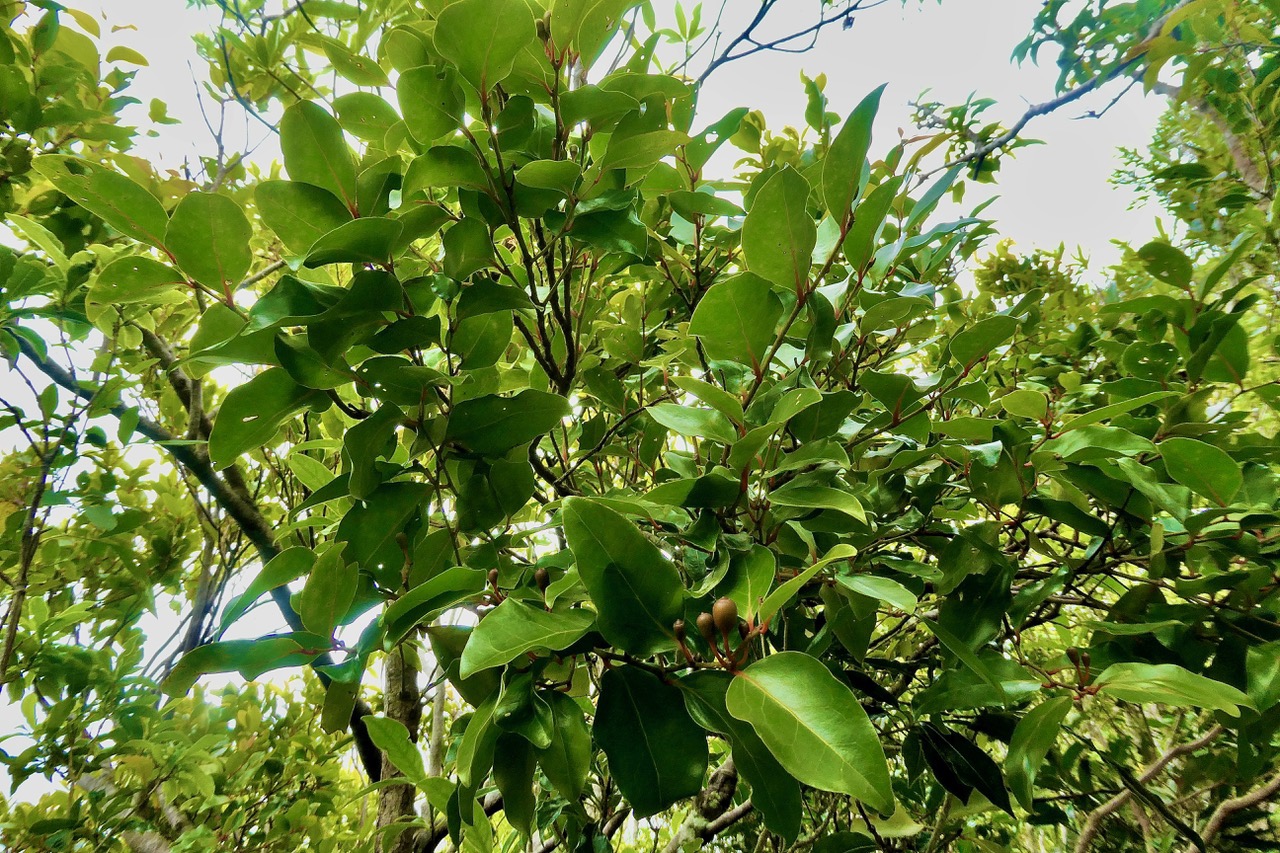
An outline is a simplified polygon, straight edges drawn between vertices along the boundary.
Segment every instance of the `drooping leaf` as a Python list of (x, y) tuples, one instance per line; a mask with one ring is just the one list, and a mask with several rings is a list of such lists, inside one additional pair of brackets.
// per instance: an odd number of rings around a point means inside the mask
[(446, 435), (447, 440), (456, 441), (473, 451), (485, 455), (499, 455), (515, 447), (526, 443), (547, 432), (569, 414), (569, 405), (566, 399), (557, 395), (531, 389), (527, 389), (512, 397), (489, 395), (464, 401), (455, 406), (450, 414)]
[(320, 187), (298, 181), (271, 180), (260, 183), (254, 191), (258, 211), (264, 221), (277, 235), (288, 250), (294, 253), (304, 253), (322, 237), (351, 220), (351, 213), (333, 193)]
[(1040, 766), (1052, 748), (1060, 732), (1061, 724), (1073, 705), (1069, 696), (1049, 699), (1026, 713), (1015, 728), (1004, 765), (1006, 778), (1010, 789), (1020, 804), (1029, 811), (1033, 808), (1035, 779)]
[(688, 714), (678, 688), (666, 684), (647, 671), (634, 666), (622, 666), (607, 670), (602, 677), (593, 730), (596, 738), (608, 759), (611, 775), (639, 818), (648, 817), (699, 791), (706, 771), (707, 759), (706, 735)]
[(282, 368), (270, 368), (230, 392), (217, 413), (209, 441), (209, 457), (215, 468), (222, 468), (232, 463), (239, 455), (264, 444), (272, 438), (283, 423), (301, 409), (318, 399), (319, 392), (299, 386)]

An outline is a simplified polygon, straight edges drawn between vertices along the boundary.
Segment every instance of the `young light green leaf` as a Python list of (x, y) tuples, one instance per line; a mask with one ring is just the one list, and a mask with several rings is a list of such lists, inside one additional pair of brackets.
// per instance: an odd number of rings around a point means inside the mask
[(1220, 710), (1232, 717), (1239, 717), (1239, 707), (1253, 708), (1253, 703), (1248, 696), (1234, 687), (1172, 664), (1117, 663), (1110, 666), (1095, 678), (1093, 686), (1099, 688), (1099, 692), (1122, 700), (1140, 704), (1150, 703), (1179, 707)]
[(528, 5), (522, 0), (460, 0), (445, 8), (438, 16), (434, 33), (434, 40), (437, 51), (456, 66), (461, 75), (486, 98), (491, 90), (511, 73), (518, 54), (535, 38), (535, 21)]

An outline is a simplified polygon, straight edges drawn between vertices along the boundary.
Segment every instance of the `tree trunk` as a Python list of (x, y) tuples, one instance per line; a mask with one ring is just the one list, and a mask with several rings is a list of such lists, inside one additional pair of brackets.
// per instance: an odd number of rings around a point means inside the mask
[[(384, 712), (387, 717), (403, 724), (408, 730), (411, 741), (417, 743), (422, 716), (422, 697), (418, 681), (419, 669), (417, 647), (402, 645), (385, 656), (385, 673)], [(380, 790), (377, 820), (378, 836), (378, 850), (382, 853), (411, 853), (415, 845), (416, 832), (402, 832), (389, 839), (385, 839), (384, 830), (397, 823), (412, 821), (417, 817), (414, 806), (417, 792), (412, 784), (389, 786)], [(382, 761), (382, 780), (402, 775), (384, 755)]]

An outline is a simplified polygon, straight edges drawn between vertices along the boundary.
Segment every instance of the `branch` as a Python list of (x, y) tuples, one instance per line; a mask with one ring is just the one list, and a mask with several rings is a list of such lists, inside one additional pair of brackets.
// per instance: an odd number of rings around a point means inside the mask
[[(1126, 788), (1090, 813), (1075, 846), (1075, 853), (1087, 853), (1104, 820), (1128, 802), (1133, 795), (1133, 790)], [(1139, 783), (1146, 784), (1153, 780), (1170, 762), (1181, 756), (1193, 753), (1206, 746), (1226, 730), (1221, 726), (1217, 724), (1200, 738), (1192, 742), (1172, 747), (1156, 759), (1137, 779)]]
[[(218, 476), (200, 445), (175, 444), (175, 437), (159, 424), (143, 416), (138, 416), (137, 431), (166, 450), (175, 461), (189, 470), (240, 528), (257, 550), (264, 565), (280, 553), (270, 526), (251, 499), (234, 465), (225, 470), (226, 480)], [(366, 775), (374, 782), (380, 779), (381, 752), (372, 741), (362, 718), (373, 713), (367, 704), (358, 698), (352, 712), (350, 727)], [(23, 355), (54, 383), (82, 399), (91, 399), (96, 395), (64, 368), (44, 357), (23, 337), (15, 336)], [(288, 587), (277, 587), (270, 593), (291, 631), (302, 631), (301, 619), (291, 605)], [(322, 683), (327, 687), (331, 679), (318, 668), (334, 663), (332, 657), (326, 652), (311, 663)], [(118, 403), (107, 408), (114, 417), (121, 418), (131, 413), (130, 408)], [(180, 383), (185, 376), (170, 370), (171, 381)], [(232, 485), (237, 479), (242, 488), (238, 490)]]
[(978, 163), (1016, 140), (1028, 123), (1037, 117), (1049, 114), (1077, 100), (1125, 74), (1141, 60), (1149, 43), (1159, 36), (1166, 22), (1183, 7), (1189, 4), (1192, 0), (1179, 0), (1174, 7), (1155, 21), (1142, 39), (1129, 51), (1130, 56), (1115, 66), (1079, 86), (1045, 102), (1031, 106), (1017, 119), (1009, 130), (950, 162), (920, 175), (921, 182), (934, 174), (967, 163)]
[[(1201, 836), (1207, 845), (1215, 838), (1229, 818), (1236, 813), (1259, 805), (1280, 791), (1280, 772), (1263, 785), (1239, 797), (1225, 800), (1217, 807), (1201, 832)], [(1194, 845), (1188, 845), (1184, 853), (1191, 853), (1194, 849)]]
[(677, 853), (691, 842), (707, 842), (752, 811), (753, 805), (749, 799), (733, 809), (729, 809), (736, 791), (738, 773), (731, 757), (725, 761), (711, 776), (706, 787), (699, 794), (695, 803), (696, 813), (688, 816), (666, 846), (664, 853)]

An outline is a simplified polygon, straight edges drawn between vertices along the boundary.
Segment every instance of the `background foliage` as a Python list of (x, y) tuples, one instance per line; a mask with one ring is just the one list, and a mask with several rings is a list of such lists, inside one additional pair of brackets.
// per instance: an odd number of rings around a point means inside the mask
[[(880, 88), (857, 104), (828, 104), (822, 76), (804, 82), (806, 128), (768, 129), (760, 112), (699, 113), (698, 82), (741, 55), (789, 48), (864, 11), (858, 2), (829, 3), (782, 40), (759, 35), (782, 0), (765, 0), (744, 32), (721, 33), (715, 8), (681, 7), (668, 29), (649, 4), (620, 0), (226, 3), (223, 27), (202, 38), (212, 104), (245, 111), (278, 133), (283, 163), (262, 171), (215, 138), (201, 174), (162, 173), (128, 153), (135, 131), (118, 121), (139, 56), (119, 48), (99, 56), (99, 21), (53, 2), (3, 3), (1, 197), (12, 238), (0, 253), (0, 338), (15, 393), (5, 400), (0, 681), (24, 715), (30, 745), (0, 753), (15, 786), (37, 774), (59, 783), (37, 802), (4, 801), (0, 835), (10, 850), (561, 849), (1035, 850), (1277, 849), (1273, 800), (1280, 788), (1276, 433), (1275, 4), (1245, 0), (1045, 3), (1016, 58), (1053, 57), (1062, 71), (1058, 96), (1005, 123), (988, 123), (989, 102), (918, 104), (919, 134), (873, 138)], [(1121, 176), (1164, 206), (1169, 230), (1129, 253), (1100, 290), (1060, 253), (1016, 254), (979, 208), (960, 215), (968, 183), (993, 181), (1035, 118), (1104, 88), (1118, 98), (1135, 86), (1168, 95), (1171, 104), (1149, 151), (1130, 151)], [(185, 619), (167, 643), (150, 625), (176, 605)]]

